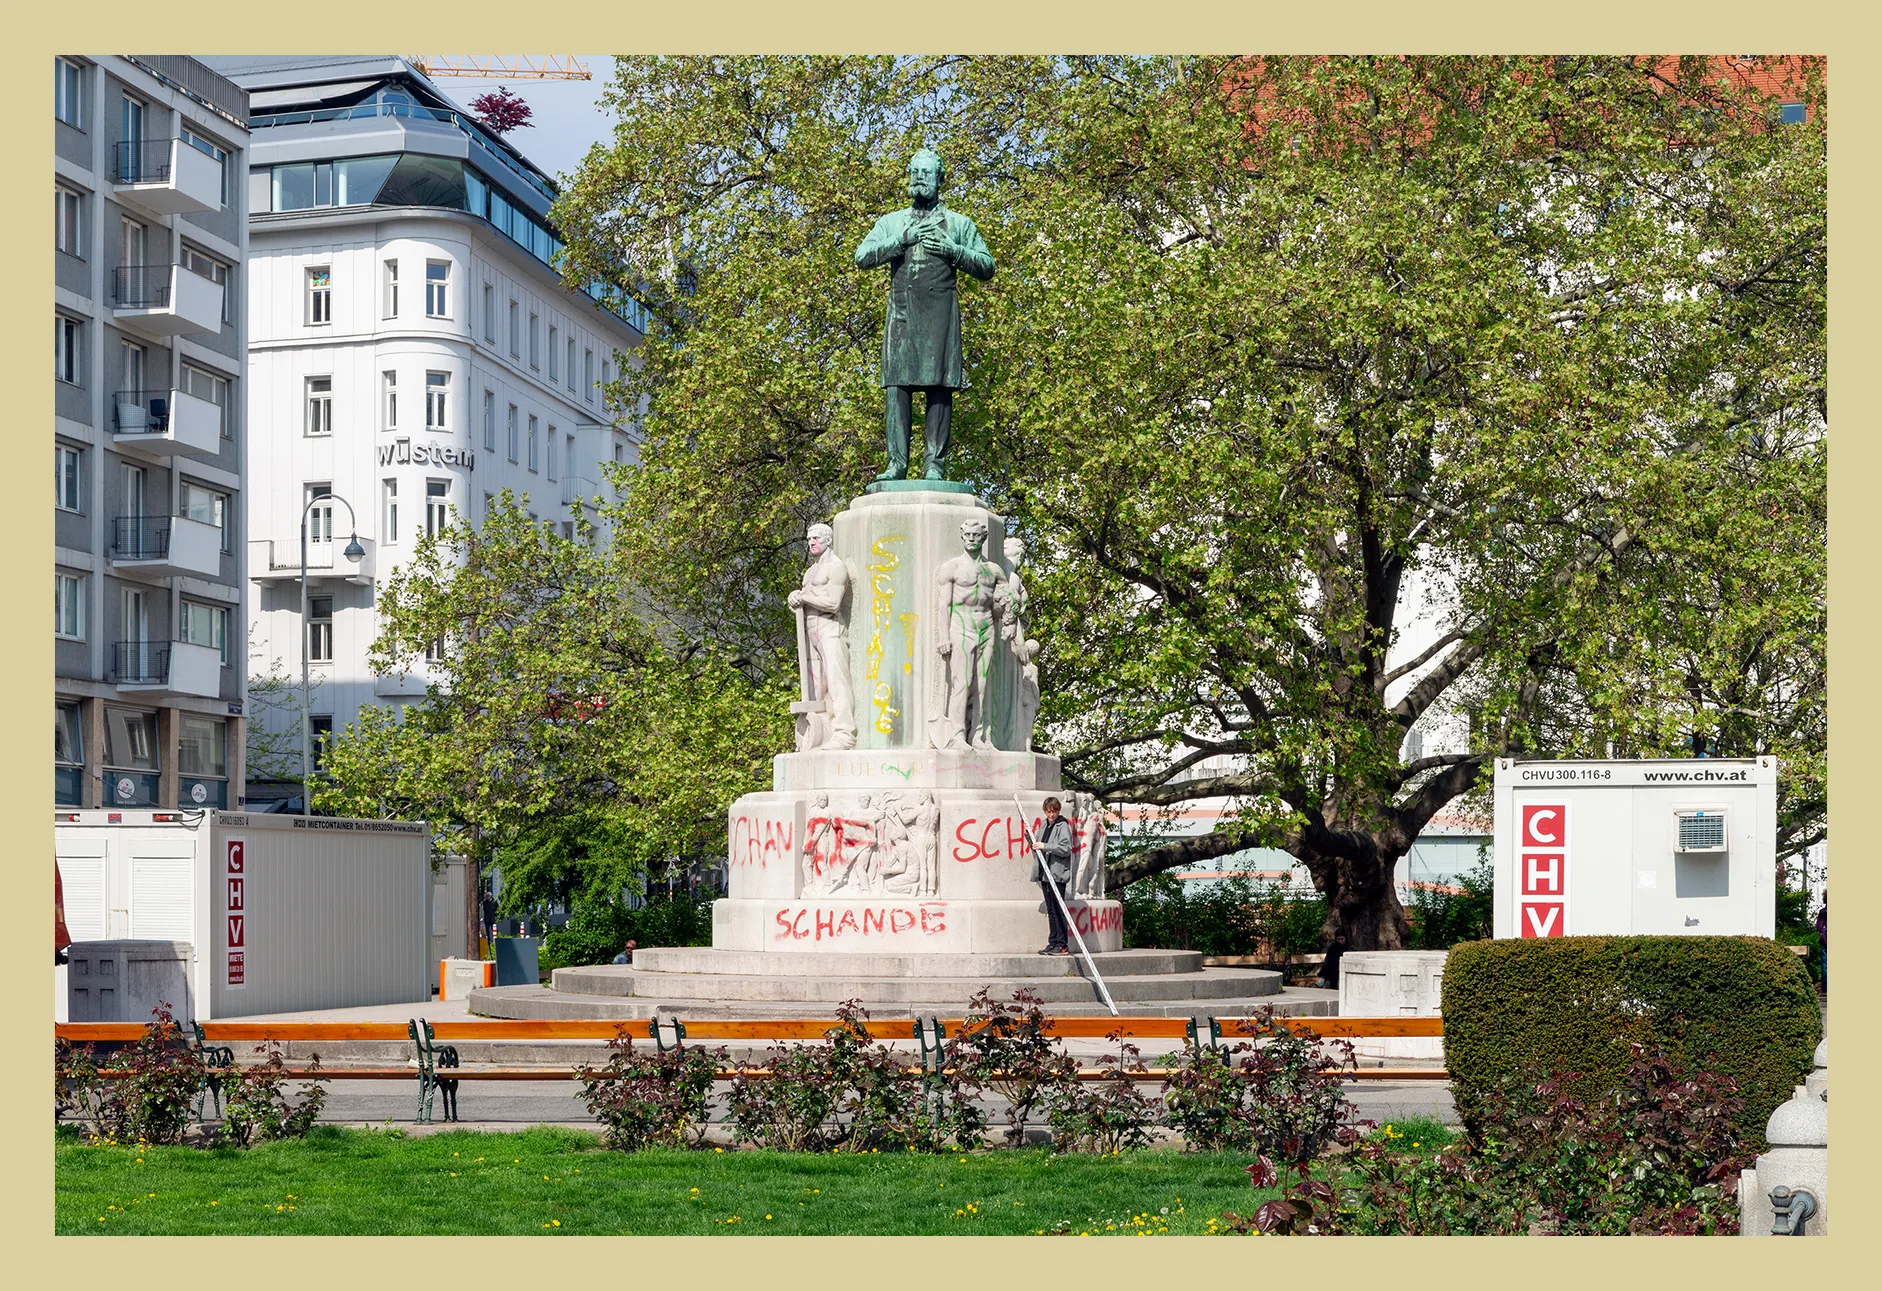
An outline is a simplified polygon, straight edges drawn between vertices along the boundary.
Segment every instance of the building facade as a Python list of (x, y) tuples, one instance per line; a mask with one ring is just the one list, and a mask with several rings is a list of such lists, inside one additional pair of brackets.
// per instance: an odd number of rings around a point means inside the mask
[(247, 187), (248, 95), (195, 59), (172, 56), (65, 56), (54, 59), (55, 280), (55, 804), (68, 807), (233, 807), (244, 797), (246, 570), (244, 534)]
[[(254, 486), (248, 493), (251, 668), (299, 681), (304, 647), (313, 678), (307, 716), (316, 746), (370, 703), (396, 707), (425, 693), (429, 670), (421, 659), (410, 673), (375, 676), (366, 658), (379, 629), (374, 590), (430, 534), (457, 517), (477, 526), (507, 489), (544, 525), (571, 536), (609, 486), (604, 466), (634, 460), (634, 442), (606, 413), (602, 389), (641, 340), (644, 318), (635, 302), (605, 306), (606, 293), (571, 291), (552, 266), (562, 245), (547, 217), (556, 187), (515, 149), (460, 112), (403, 58), (211, 58), (210, 62), (253, 94), (249, 162), (249, 386)], [(309, 616), (301, 622), (301, 525), (308, 534)], [(284, 705), (255, 719), (292, 727), (299, 705)], [(255, 797), (299, 795), (298, 784), (262, 785), (258, 776)], [(341, 553), (355, 535), (366, 554), (355, 565)]]

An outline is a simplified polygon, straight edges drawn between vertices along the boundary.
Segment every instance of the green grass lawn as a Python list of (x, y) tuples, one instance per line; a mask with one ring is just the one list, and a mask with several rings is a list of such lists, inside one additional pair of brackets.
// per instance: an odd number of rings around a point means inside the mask
[[(90, 1147), (62, 1138), (56, 1150), (57, 1232), (112, 1234), (744, 1234), (1032, 1234), (1064, 1221), (1076, 1232), (1197, 1234), (1225, 1209), (1248, 1213), (1259, 1200), (1243, 1172), (1248, 1156), (1151, 1149), (1102, 1158), (1020, 1149), (944, 1155), (814, 1155), (743, 1151), (613, 1153), (590, 1133), (544, 1127), (515, 1133), (445, 1132), (414, 1139), (395, 1132), (321, 1128), (306, 1140), (235, 1149)], [(1419, 1140), (1428, 1150), (1438, 1146), (1435, 1125)]]

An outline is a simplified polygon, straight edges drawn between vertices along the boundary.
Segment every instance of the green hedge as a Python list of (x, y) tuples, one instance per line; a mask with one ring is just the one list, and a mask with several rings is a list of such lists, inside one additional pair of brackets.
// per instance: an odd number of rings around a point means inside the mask
[(1814, 987), (1798, 957), (1768, 939), (1748, 937), (1672, 936), (1587, 936), (1467, 942), (1451, 949), (1441, 988), (1446, 1060), (1460, 1117), (1470, 1126), (1480, 1099), (1505, 1080), (1557, 1070), (1581, 1073), (1573, 1091), (1587, 1097), (1618, 1087), (1632, 1040), (1659, 1044), (1684, 1063), (1732, 1076), (1745, 1101), (1740, 1130), (1761, 1150), (1766, 1119), (1810, 1070), (1823, 1025)]

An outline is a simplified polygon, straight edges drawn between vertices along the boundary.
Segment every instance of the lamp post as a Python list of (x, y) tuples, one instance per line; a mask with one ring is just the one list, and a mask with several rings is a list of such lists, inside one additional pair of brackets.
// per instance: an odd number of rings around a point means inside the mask
[[(343, 553), (355, 566), (359, 564), (366, 552), (356, 536), (357, 520), (353, 508), (345, 499), (329, 492), (309, 499), (304, 506), (300, 524), (302, 670), (303, 711), (301, 725), (301, 761), (303, 777), (303, 816), (311, 816), (311, 772), (310, 749), (311, 701), (310, 673), (311, 625), (309, 620), (308, 567), (308, 515), (317, 503), (338, 501), (347, 508), (353, 533)], [(331, 519), (329, 515), (326, 538), (331, 541)]]

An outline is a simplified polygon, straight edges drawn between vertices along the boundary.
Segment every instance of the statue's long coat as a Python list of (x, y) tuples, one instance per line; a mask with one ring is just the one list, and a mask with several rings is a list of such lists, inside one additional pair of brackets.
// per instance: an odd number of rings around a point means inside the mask
[[(994, 262), (972, 219), (938, 205), (925, 213), (909, 208), (882, 215), (855, 253), (855, 264), (864, 270), (885, 263), (891, 264), (891, 282), (883, 346), (881, 384), (885, 386), (961, 388), (964, 384), (957, 272), (962, 270), (983, 281), (993, 276)], [(929, 252), (920, 243), (904, 248), (903, 235), (912, 223), (923, 225), (944, 224), (946, 238), (956, 252), (954, 264)]]

